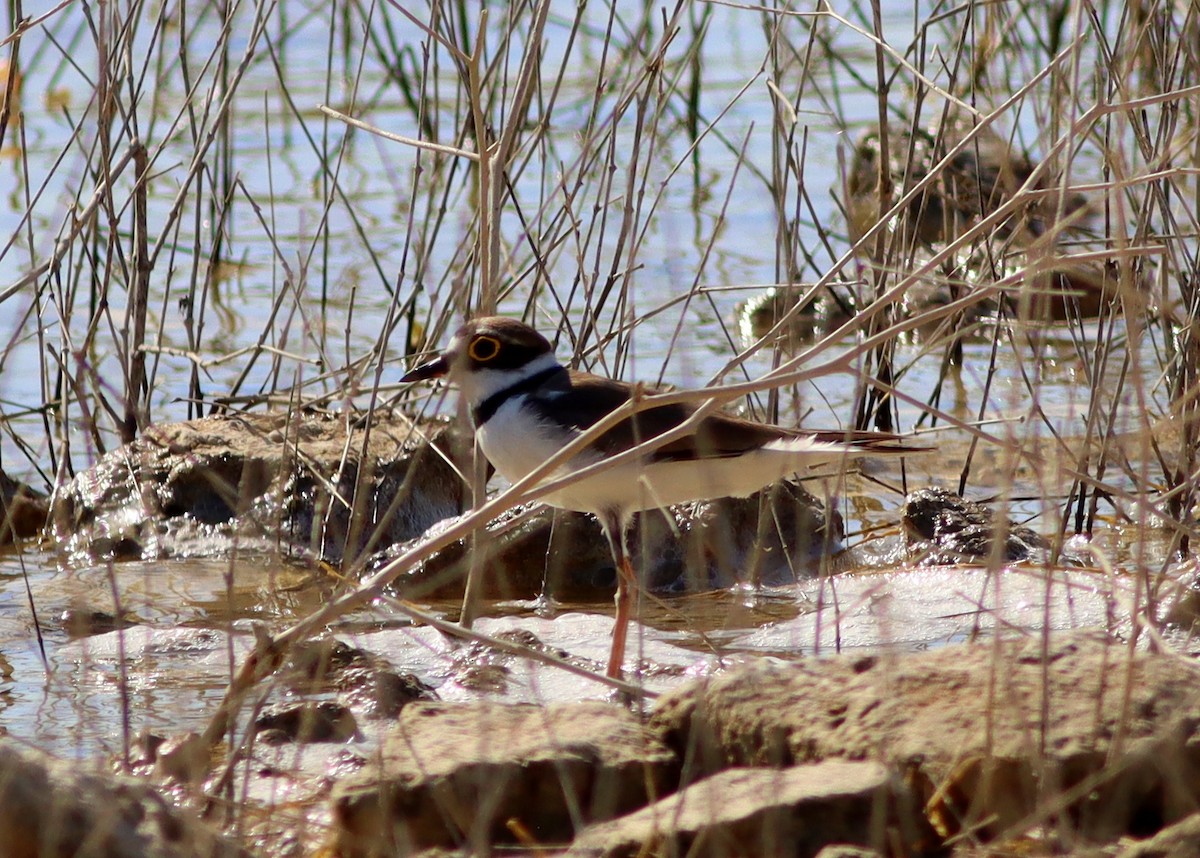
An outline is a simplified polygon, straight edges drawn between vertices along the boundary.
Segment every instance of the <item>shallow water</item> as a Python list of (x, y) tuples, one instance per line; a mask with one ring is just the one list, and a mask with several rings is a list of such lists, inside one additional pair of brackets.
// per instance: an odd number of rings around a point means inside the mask
[[(232, 675), (253, 645), (252, 623), (277, 632), (317, 607), (328, 591), (327, 583), (304, 572), (246, 559), (235, 566), (212, 561), (134, 563), (50, 574), (51, 558), (31, 551), (25, 557), (39, 617), (34, 628), (19, 562), (9, 555), (0, 566), (0, 723), (9, 734), (59, 753), (126, 755), (126, 745), (142, 729), (171, 734), (205, 729)], [(743, 588), (677, 597), (644, 596), (630, 640), (630, 656), (643, 665), (631, 677), (653, 694), (750, 657), (799, 658), (838, 652), (919, 649), (1003, 630), (1105, 628), (1126, 633), (1138, 586), (1138, 578), (1096, 570), (1053, 570), (1019, 566), (1000, 570), (954, 567), (850, 573), (762, 590)], [(558, 668), (456, 640), (427, 627), (414, 626), (380, 605), (345, 618), (329, 631), (335, 638), (377, 656), (397, 672), (414, 674), (446, 700), (497, 699), (540, 703), (609, 696), (609, 688)], [(485, 635), (531, 634), (550, 651), (583, 667), (602, 673), (612, 631), (610, 604), (548, 604), (539, 602), (490, 605), (474, 630)], [(114, 592), (129, 626), (76, 637), (63, 612), (116, 614)], [(368, 748), (379, 722), (359, 720)], [(433, 612), (456, 616), (458, 604), (431, 604)], [(43, 667), (35, 632), (40, 628), (49, 669)]]
[[(153, 419), (164, 422), (187, 417), (191, 360), (180, 351), (198, 349), (206, 394), (226, 392), (246, 372), (241, 393), (312, 381), (309, 394), (374, 380), (371, 356), (395, 303), (415, 294), (418, 319), (435, 319), (467, 262), (460, 246), (472, 203), (465, 191), (441, 201), (451, 224), (428, 249), (429, 271), (413, 272), (407, 230), (440, 214), (427, 198), (410, 193), (419, 171), (414, 149), (363, 135), (349, 137), (337, 177), (345, 200), (322, 189), (321, 163), (300, 122), (340, 140), (341, 124), (320, 127), (316, 105), (349, 103), (348, 73), (326, 86), (331, 24), (319, 9), (289, 3), (284, 77), (301, 116), (289, 115), (276, 70), (260, 54), (235, 96), (232, 130), (239, 193), (264, 208), (263, 222), (240, 195), (199, 346), (190, 342), (182, 304), (188, 293), (183, 272), (155, 281)], [(203, 728), (250, 637), (250, 621), (279, 629), (319, 605), (329, 591), (308, 572), (247, 559), (237, 565), (192, 560), (67, 571), (37, 548), (0, 558), (0, 728), (51, 750), (66, 753), (116, 752), (142, 727), (171, 732)], [(640, 322), (619, 344), (587, 342), (587, 366), (687, 387), (708, 383), (738, 354), (734, 311), (740, 302), (781, 277), (775, 235), (777, 215), (765, 186), (778, 112), (762, 66), (768, 38), (757, 15), (722, 4), (703, 4), (710, 17), (699, 111), (723, 133), (701, 140), (695, 171), (686, 133), (665, 134), (645, 157), (649, 188), (662, 194), (640, 235), (626, 307), (604, 309), (603, 331), (626, 317)], [(871, 570), (764, 592), (724, 591), (644, 605), (644, 634), (634, 635), (654, 667), (646, 681), (656, 690), (715, 668), (718, 658), (791, 657), (858, 647), (924, 647), (989, 631), (999, 623), (1022, 628), (1122, 627), (1138, 573), (1167, 566), (1166, 534), (1134, 515), (1131, 528), (1106, 504), (1094, 539), (1115, 571), (941, 569), (913, 571), (849, 560)], [(1133, 436), (1166, 412), (1161, 334), (1155, 327), (1133, 342), (1091, 324), (1020, 333), (996, 350), (987, 330), (965, 340), (962, 367), (941, 372), (945, 341), (899, 345), (900, 389), (919, 403), (944, 382), (939, 407), (958, 421), (981, 421), (1006, 443), (975, 451), (967, 486), (974, 497), (1003, 496), (1011, 516), (1051, 535), (1059, 531), (1074, 461), (1065, 455), (1042, 469), (1008, 459), (1005, 450), (1023, 446), (1055, 452), (1054, 434), (1077, 440), (1094, 400), (1113, 408), (1112, 432)], [(8, 153), (0, 212), (0, 291), (49, 253), (88, 162), (70, 143), (70, 117), (88, 109), (95, 46), (83, 38), (83, 8), (71, 3), (45, 25), (58, 43), (32, 32), (26, 42), (48, 58), (24, 70), (24, 161)], [(75, 471), (95, 460), (99, 448), (73, 411), (64, 430), (44, 422), (39, 408), (54, 395), (52, 351), (74, 367), (95, 365), (94, 386), (113, 393), (120, 377), (114, 332), (87, 355), (70, 350), (93, 316), (86, 295), (64, 308), (29, 288), (1, 303), (0, 465), (41, 487), (66, 455)], [(807, 211), (799, 218), (800, 280), (816, 279), (848, 248), (833, 188), (858, 130), (879, 117), (876, 93), (851, 81), (833, 81), (821, 65), (802, 100)], [(462, 681), (459, 648), (426, 629), (378, 629), (385, 610), (332, 631), (386, 655), (398, 670), (415, 672), (451, 700), (484, 693)], [(603, 663), (611, 630), (606, 605), (496, 605), (479, 627), (489, 633), (519, 626), (587, 661)], [(552, 257), (542, 283), (520, 278), (500, 309), (519, 314), (536, 291), (537, 321), (546, 332), (578, 324), (588, 302), (574, 289), (578, 273), (608, 272), (614, 249), (610, 235), (593, 247)], [(812, 427), (847, 426), (862, 382), (850, 370), (784, 391), (775, 418)], [(853, 545), (878, 528), (895, 537), (903, 483), (890, 475), (840, 502)], [(378, 56), (366, 52), (358, 87), (362, 115), (381, 127), (412, 135), (416, 123)], [(597, 82), (587, 66), (565, 76), (551, 140), (560, 165), (574, 162)], [(507, 699), (553, 700), (606, 695), (605, 687), (542, 666), (505, 662)], [(933, 435), (939, 454), (907, 471), (908, 486), (956, 485), (971, 453), (968, 436)], [(183, 132), (158, 157), (163, 179), (151, 185), (150, 221), (163, 217), (179, 190), (174, 164), (188, 162), (192, 143)], [(123, 614), (137, 626), (73, 641), (58, 618), (68, 610)], [(1117, 370), (1097, 371), (1094, 344), (1107, 338), (1129, 355), (1137, 384), (1116, 390)], [(193, 242), (216, 229), (202, 208), (170, 240), (186, 273)], [(830, 43), (854, 65), (874, 63), (869, 40), (835, 25)], [(886, 5), (888, 38), (906, 45), (923, 12)], [(185, 100), (181, 80), (169, 74), (154, 95), (158, 124)], [(724, 380), (757, 377), (787, 356), (763, 349)], [(522, 200), (539, 201), (550, 165), (524, 172), (515, 185)], [(381, 353), (385, 385), (402, 374), (403, 344), (395, 333)], [(1038, 119), (1027, 110), (1004, 121), (1036, 151)], [(262, 336), (286, 356), (276, 364), (237, 357)], [(197, 43), (214, 38), (220, 25), (203, 9), (192, 24)], [(508, 212), (504, 221), (506, 246), (520, 248), (525, 228)], [(900, 429), (912, 430), (923, 410), (909, 401), (898, 406)], [(1119, 490), (1138, 487), (1120, 462), (1104, 478)], [(25, 584), (31, 588), (49, 663), (42, 664)], [(400, 16), (391, 16), (399, 41), (419, 42), (420, 32)], [(548, 61), (564, 48), (565, 23), (553, 18)], [(435, 104), (445, 129), (456, 129), (457, 103)], [(115, 434), (107, 423), (97, 431), (110, 448)], [(1081, 154), (1080, 181), (1096, 177)], [(635, 19), (641, 4), (626, 3), (621, 13)], [(365, 401), (348, 390), (335, 404)], [(604, 31), (599, 6), (588, 26)], [(337, 371), (363, 358), (366, 369)]]

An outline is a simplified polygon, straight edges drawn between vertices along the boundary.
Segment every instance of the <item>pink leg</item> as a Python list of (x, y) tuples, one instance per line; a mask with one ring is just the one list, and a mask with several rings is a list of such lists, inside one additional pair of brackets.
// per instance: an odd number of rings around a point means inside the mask
[(626, 644), (628, 626), (632, 597), (636, 591), (636, 579), (629, 558), (622, 553), (617, 565), (617, 588), (615, 598), (615, 626), (606, 675), (611, 678), (621, 678)]

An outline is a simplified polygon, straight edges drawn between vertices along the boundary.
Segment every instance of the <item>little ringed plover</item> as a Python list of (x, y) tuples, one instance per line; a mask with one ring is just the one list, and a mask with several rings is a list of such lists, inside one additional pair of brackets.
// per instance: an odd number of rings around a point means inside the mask
[[(656, 446), (647, 443), (647, 452), (607, 469), (598, 469), (541, 497), (550, 506), (596, 514), (610, 547), (617, 568), (616, 621), (607, 674), (619, 678), (623, 662), (631, 596), (637, 584), (627, 546), (628, 525), (636, 512), (704, 499), (748, 496), (771, 483), (790, 476), (823, 473), (855, 456), (914, 453), (924, 449), (902, 445), (897, 434), (865, 432), (805, 432), (712, 412), (696, 422), (689, 433)], [(443, 353), (406, 373), (402, 383), (445, 377), (458, 386), (471, 412), (480, 449), (496, 470), (513, 484), (533, 472), (574, 439), (629, 402), (635, 391), (630, 384), (564, 367), (557, 360), (550, 342), (528, 325), (506, 317), (482, 317), (463, 324)], [(548, 477), (546, 482), (592, 466), (673, 430), (695, 413), (696, 406), (674, 403), (647, 407), (613, 425)]]

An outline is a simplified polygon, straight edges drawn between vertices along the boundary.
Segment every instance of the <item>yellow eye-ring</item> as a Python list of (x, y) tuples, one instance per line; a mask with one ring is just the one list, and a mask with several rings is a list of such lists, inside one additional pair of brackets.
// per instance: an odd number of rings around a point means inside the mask
[(500, 341), (493, 336), (479, 335), (472, 340), (468, 348), (468, 354), (471, 359), (483, 363), (492, 360), (500, 353)]

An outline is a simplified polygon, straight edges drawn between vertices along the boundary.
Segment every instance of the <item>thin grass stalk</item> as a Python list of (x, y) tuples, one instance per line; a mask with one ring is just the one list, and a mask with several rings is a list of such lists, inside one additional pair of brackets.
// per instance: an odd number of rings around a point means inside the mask
[(22, 0), (11, 0), (8, 5), (10, 25), (10, 30), (13, 34), (9, 47), (9, 56), (3, 91), (0, 95), (0, 150), (4, 149), (10, 122), (13, 116), (13, 110), (20, 96), (21, 65), (20, 54), (21, 39), (19, 29), (25, 21)]
[(134, 151), (135, 176), (134, 199), (132, 271), (134, 279), (130, 291), (130, 303), (122, 330), (125, 334), (125, 352), (128, 363), (124, 418), (121, 423), (121, 436), (123, 443), (130, 443), (150, 421), (149, 410), (149, 390), (146, 385), (146, 359), (145, 344), (151, 270), (149, 266), (147, 228), (148, 163), (145, 145), (135, 140), (131, 145)]

